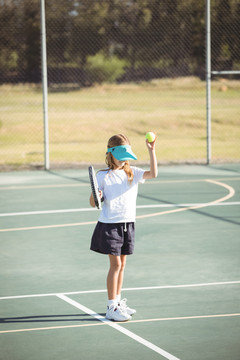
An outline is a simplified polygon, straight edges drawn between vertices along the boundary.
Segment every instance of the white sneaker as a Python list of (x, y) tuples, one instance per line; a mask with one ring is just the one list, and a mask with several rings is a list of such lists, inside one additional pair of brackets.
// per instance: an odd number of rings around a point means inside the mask
[(131, 316), (122, 310), (119, 306), (115, 307), (116, 306), (112, 305), (111, 306), (107, 308), (106, 317), (106, 319), (121, 322), (131, 320)]
[(120, 302), (119, 306), (122, 310), (124, 312), (131, 316), (132, 314), (133, 316), (136, 312), (136, 310), (135, 309), (131, 309), (131, 308), (127, 306), (127, 299), (122, 299)]

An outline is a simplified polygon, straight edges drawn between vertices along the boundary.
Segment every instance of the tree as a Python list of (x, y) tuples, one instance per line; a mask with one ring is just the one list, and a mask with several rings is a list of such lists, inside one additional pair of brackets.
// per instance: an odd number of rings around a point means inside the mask
[(131, 69), (134, 69), (139, 58), (140, 53), (144, 43), (147, 41), (147, 35), (148, 27), (151, 21), (152, 14), (148, 7), (148, 0), (134, 0), (130, 1), (126, 0), (121, 1), (112, 1), (109, 9), (107, 23), (107, 32), (111, 41), (115, 46), (114, 52), (121, 57), (126, 59), (129, 61)]
[(26, 62), (25, 69), (26, 73), (27, 81), (32, 82), (39, 82), (41, 77), (40, 75), (41, 59), (40, 31), (40, 15), (39, 2), (35, 0), (36, 1), (30, 0), (25, 0), (24, 5), (24, 14), (23, 18), (24, 28), (24, 37), (23, 41), (25, 42), (24, 50), (23, 56), (25, 57), (25, 64)]
[[(201, 74), (205, 60), (205, 3), (191, 0), (66, 0), (52, 0), (46, 2), (47, 55), (49, 69), (76, 69), (83, 72), (86, 68), (88, 57), (98, 54), (106, 56), (116, 55), (121, 59), (127, 60), (130, 70), (130, 74), (141, 67), (163, 69), (163, 76), (185, 75), (189, 73)], [(41, 64), (40, 58), (40, 7), (39, 0), (0, 0), (0, 19), (1, 23), (0, 42), (0, 57), (1, 77), (15, 76), (16, 81), (39, 81)], [(212, 24), (212, 59), (214, 66), (226, 64), (229, 70), (240, 62), (240, 7), (239, 0), (212, 0), (212, 12), (211, 16)]]

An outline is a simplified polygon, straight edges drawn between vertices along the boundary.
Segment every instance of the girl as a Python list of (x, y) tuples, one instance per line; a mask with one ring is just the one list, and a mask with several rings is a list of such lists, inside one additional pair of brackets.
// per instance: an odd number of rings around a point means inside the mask
[[(145, 179), (151, 179), (157, 177), (158, 172), (155, 151), (155, 142), (149, 143), (146, 139), (146, 143), (150, 157), (150, 171), (145, 171), (139, 168), (130, 166), (128, 160), (138, 160), (132, 150), (128, 138), (121, 134), (112, 136), (109, 140), (107, 146), (106, 161), (108, 168), (97, 173), (97, 178), (100, 196), (104, 198), (104, 201), (98, 222), (96, 226), (92, 237), (90, 250), (109, 255), (110, 266), (107, 279), (108, 300), (106, 318), (115, 321), (126, 321), (131, 319), (136, 310), (129, 308), (126, 303), (126, 299), (121, 300), (121, 291), (123, 282), (124, 270), (126, 263), (127, 255), (133, 254), (134, 246), (134, 234), (136, 211), (136, 201), (139, 182), (144, 182)], [(91, 193), (90, 200), (90, 206), (95, 207), (93, 196)]]

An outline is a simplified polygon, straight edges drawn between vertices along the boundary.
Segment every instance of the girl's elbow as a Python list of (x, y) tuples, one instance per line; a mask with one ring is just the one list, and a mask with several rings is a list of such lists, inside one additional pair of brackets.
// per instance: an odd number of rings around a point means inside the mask
[(157, 178), (158, 174), (158, 169), (154, 170), (156, 171), (153, 171), (151, 175), (152, 175), (152, 178)]
[(150, 173), (148, 178), (146, 178), (150, 180), (156, 178), (157, 178), (158, 174), (156, 173)]

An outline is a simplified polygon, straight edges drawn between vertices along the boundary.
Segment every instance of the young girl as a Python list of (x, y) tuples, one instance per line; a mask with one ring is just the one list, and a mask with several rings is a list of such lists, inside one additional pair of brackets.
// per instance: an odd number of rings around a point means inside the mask
[[(128, 160), (138, 160), (132, 150), (128, 138), (121, 134), (112, 136), (109, 140), (107, 146), (106, 161), (108, 168), (97, 173), (97, 178), (100, 196), (104, 198), (104, 201), (98, 222), (93, 233), (90, 250), (109, 255), (110, 266), (107, 279), (108, 300), (106, 318), (115, 321), (126, 321), (131, 319), (136, 310), (129, 308), (126, 303), (126, 299), (121, 300), (121, 291), (123, 282), (124, 270), (126, 263), (127, 255), (133, 254), (134, 248), (134, 234), (136, 211), (136, 201), (139, 182), (144, 182), (145, 179), (151, 179), (157, 177), (158, 172), (155, 151), (155, 141), (151, 143), (146, 142), (150, 157), (150, 171), (145, 171), (139, 168), (130, 166)], [(91, 193), (90, 200), (90, 206), (95, 207), (93, 196)]]

